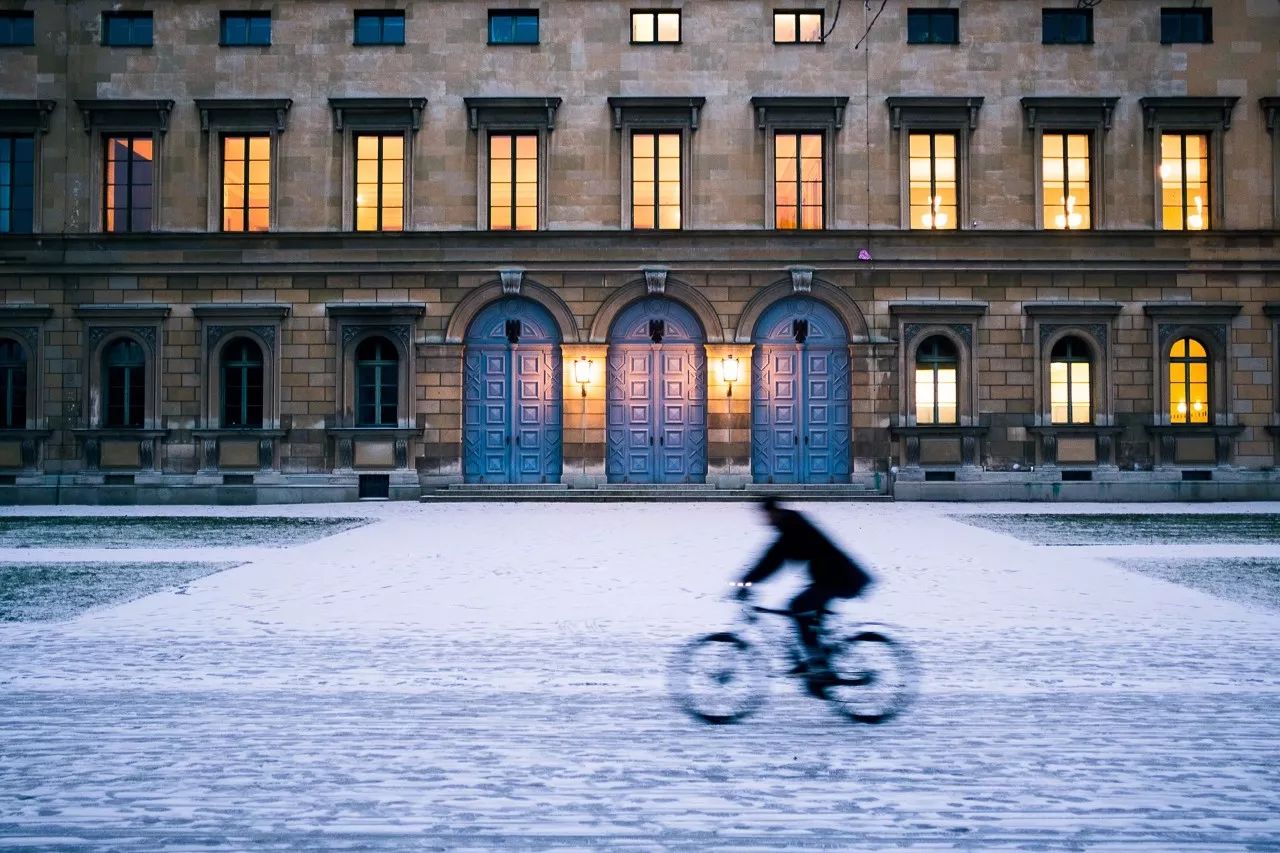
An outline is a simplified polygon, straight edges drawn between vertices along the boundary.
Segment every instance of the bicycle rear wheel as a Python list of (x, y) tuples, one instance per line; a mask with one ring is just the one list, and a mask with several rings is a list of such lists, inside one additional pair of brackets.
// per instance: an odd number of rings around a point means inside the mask
[(680, 648), (673, 657), (669, 673), (669, 684), (672, 696), (680, 707), (697, 719), (712, 724), (725, 724), (739, 721), (755, 711), (764, 699), (766, 688), (763, 665), (756, 647), (732, 632), (720, 632), (696, 638)]
[(908, 650), (878, 630), (863, 630), (836, 640), (828, 646), (828, 663), (832, 674), (811, 684), (811, 688), (829, 702), (835, 710), (853, 721), (874, 724), (885, 722), (895, 717), (910, 704), (915, 692), (916, 672), (914, 661)]

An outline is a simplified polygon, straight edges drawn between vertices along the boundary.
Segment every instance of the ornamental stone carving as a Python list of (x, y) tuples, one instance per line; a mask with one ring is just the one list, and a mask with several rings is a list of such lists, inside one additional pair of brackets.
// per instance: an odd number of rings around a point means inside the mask
[(961, 338), (970, 350), (973, 345), (973, 324), (965, 323), (942, 324), (932, 323), (906, 323), (903, 329), (903, 347), (908, 346), (914, 338), (920, 334), (923, 330), (941, 327), (951, 330)]

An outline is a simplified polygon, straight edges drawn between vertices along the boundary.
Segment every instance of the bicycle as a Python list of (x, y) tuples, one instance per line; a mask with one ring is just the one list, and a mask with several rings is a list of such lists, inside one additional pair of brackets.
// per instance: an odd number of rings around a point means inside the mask
[[(762, 652), (766, 633), (758, 627), (762, 615), (795, 616), (790, 610), (774, 609), (745, 603), (739, 626), (692, 639), (675, 652), (669, 674), (671, 693), (679, 705), (696, 719), (713, 724), (736, 723), (758, 710), (768, 694), (767, 680), (772, 674)], [(820, 638), (827, 663), (827, 668), (786, 675), (799, 678), (808, 695), (827, 701), (836, 712), (854, 722), (877, 724), (893, 719), (908, 706), (915, 693), (916, 669), (910, 650), (890, 637), (882, 624), (866, 623), (837, 629), (840, 635), (831, 638), (831, 629), (825, 624)], [(786, 648), (788, 660), (794, 664), (806, 658), (793, 634), (789, 640), (778, 638)]]

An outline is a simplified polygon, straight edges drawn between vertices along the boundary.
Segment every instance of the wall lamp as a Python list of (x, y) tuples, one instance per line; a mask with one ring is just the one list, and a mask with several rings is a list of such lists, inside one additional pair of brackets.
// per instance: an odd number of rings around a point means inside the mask
[(583, 397), (587, 397), (587, 387), (590, 383), (591, 379), (591, 375), (592, 361), (585, 358), (579, 358), (574, 363), (574, 380), (581, 385), (581, 392)]
[(722, 380), (728, 385), (727, 397), (731, 397), (733, 386), (739, 379), (739, 362), (735, 355), (729, 355), (721, 359)]

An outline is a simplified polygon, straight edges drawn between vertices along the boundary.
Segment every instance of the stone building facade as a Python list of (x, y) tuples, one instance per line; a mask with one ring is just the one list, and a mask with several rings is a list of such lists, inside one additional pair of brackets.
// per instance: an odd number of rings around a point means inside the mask
[(1280, 5), (1266, 0), (1173, 7), (1154, 0), (1113, 0), (1093, 5), (988, 0), (779, 5), (747, 0), (631, 6), (599, 0), (516, 0), (502, 7), (458, 0), (177, 2), (0, 1), (0, 501), (306, 501), (377, 495), (406, 498), (446, 484), (870, 486), (909, 499), (1212, 499), (1280, 497), (1280, 370)]

